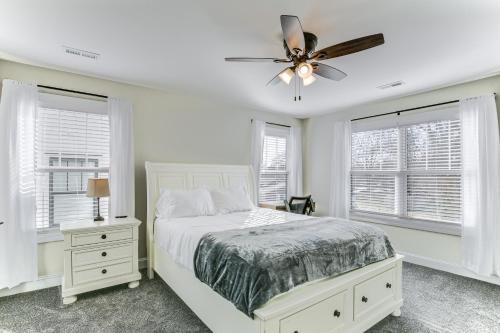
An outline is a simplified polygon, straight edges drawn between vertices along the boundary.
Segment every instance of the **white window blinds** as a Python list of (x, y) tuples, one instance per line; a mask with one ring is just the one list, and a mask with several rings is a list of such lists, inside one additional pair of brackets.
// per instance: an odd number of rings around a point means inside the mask
[(287, 183), (288, 179), (287, 162), (287, 145), (288, 137), (285, 133), (281, 135), (273, 133), (266, 134), (264, 137), (263, 153), (260, 172), (259, 193), (259, 203), (282, 203), (287, 197)]
[[(35, 145), (36, 155), (36, 218), (37, 228), (47, 228), (56, 227), (61, 224), (75, 222), (82, 219), (89, 219), (97, 213), (97, 199), (86, 197), (87, 182), (88, 178), (106, 178), (109, 170), (109, 122), (107, 114), (83, 112), (39, 107), (37, 112)], [(107, 216), (107, 198), (101, 198), (101, 215)]]
[(461, 132), (459, 119), (433, 121), (382, 129), (356, 132), (352, 134), (351, 210), (442, 222), (460, 223), (461, 214)]

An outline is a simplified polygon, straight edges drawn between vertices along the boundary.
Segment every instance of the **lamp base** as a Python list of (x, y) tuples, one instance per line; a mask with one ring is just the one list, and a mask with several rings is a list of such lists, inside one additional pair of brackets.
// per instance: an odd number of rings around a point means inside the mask
[(98, 215), (98, 216), (94, 218), (94, 220), (95, 222), (100, 221), (104, 221), (104, 218), (102, 216)]

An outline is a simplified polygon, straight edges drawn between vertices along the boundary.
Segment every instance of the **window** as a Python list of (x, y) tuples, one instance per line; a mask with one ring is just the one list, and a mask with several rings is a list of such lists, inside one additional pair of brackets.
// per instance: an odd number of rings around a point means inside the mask
[(287, 161), (287, 149), (289, 138), (289, 129), (284, 127), (280, 128), (268, 125), (265, 133), (263, 146), (262, 161), (260, 172), (259, 191), (259, 203), (281, 203), (287, 199), (288, 178)]
[(410, 220), (459, 226), (462, 214), (461, 193), (461, 129), (459, 120), (453, 117), (444, 119), (400, 125), (388, 128), (357, 131), (353, 130), (351, 141), (351, 213), (365, 213), (392, 218), (400, 218), (404, 225), (412, 226)]
[[(58, 228), (59, 224), (75, 222), (82, 219), (92, 218), (97, 212), (97, 199), (86, 197), (87, 179), (92, 178), (106, 178), (109, 170), (109, 122), (107, 114), (89, 108), (89, 112), (49, 107), (41, 103), (37, 111), (35, 144), (36, 200), (36, 225), (39, 230), (46, 230), (52, 228)], [(107, 198), (101, 198), (101, 215), (106, 216), (108, 203)]]

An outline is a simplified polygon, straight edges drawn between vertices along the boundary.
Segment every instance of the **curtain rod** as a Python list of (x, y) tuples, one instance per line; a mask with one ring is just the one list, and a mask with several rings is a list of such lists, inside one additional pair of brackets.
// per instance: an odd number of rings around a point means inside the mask
[(399, 115), (400, 113), (417, 110), (421, 109), (426, 108), (444, 105), (451, 104), (459, 102), (459, 100), (453, 100), (451, 101), (450, 101), (439, 103), (422, 106), (413, 108), (405, 109), (397, 111), (389, 112), (381, 114), (357, 118), (351, 120), (351, 122), (353, 121), (357, 121), (372, 118), (379, 117), (387, 115), (395, 114)]
[(61, 88), (44, 85), (37, 85), (37, 87), (42, 88), (53, 90), (61, 91), (66, 92), (89, 96), (102, 98), (107, 99), (108, 97), (108, 96), (97, 94), (85, 92), (74, 90)]
[[(397, 111), (389, 112), (381, 114), (363, 117), (352, 119), (351, 122), (366, 119), (378, 117), (393, 114), (398, 114), (398, 115), (403, 112), (405, 112), (417, 110), (421, 109), (426, 108), (444, 105), (450, 104), (457, 103), (460, 101), (458, 100), (452, 100), (450, 101), (427, 105), (413, 108), (405, 109)], [(492, 93), (494, 94), (492, 95), (496, 97), (496, 93)]]
[[(280, 124), (271, 122), (264, 122), (267, 124), (277, 126), (289, 128), (291, 128), (291, 126), (289, 125)], [(253, 119), (251, 119), (251, 122), (253, 122)]]

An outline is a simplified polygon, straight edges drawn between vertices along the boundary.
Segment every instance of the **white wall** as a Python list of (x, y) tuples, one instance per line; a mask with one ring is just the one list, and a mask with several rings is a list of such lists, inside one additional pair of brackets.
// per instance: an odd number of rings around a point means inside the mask
[[(0, 60), (0, 79), (12, 79), (16, 80), (125, 98), (131, 101), (134, 106), (136, 207), (136, 216), (144, 222), (146, 217), (146, 191), (144, 161), (231, 164), (250, 164), (250, 120), (254, 118), (283, 124), (300, 126), (302, 121), (288, 116), (263, 112), (239, 106), (230, 105), (221, 100), (161, 91), (58, 71)], [(39, 276), (58, 274), (63, 271), (62, 242), (39, 244)], [(145, 223), (140, 227), (139, 257), (146, 257), (145, 236)]]
[[(489, 78), (402, 98), (363, 105), (346, 109), (327, 115), (315, 117), (305, 120), (304, 125), (304, 141), (305, 145), (304, 160), (304, 185), (306, 193), (311, 193), (316, 201), (318, 215), (327, 214), (329, 210), (329, 196), (331, 148), (333, 137), (333, 121), (341, 119), (351, 119), (368, 115), (372, 115), (468, 97), (495, 92), (500, 95), (500, 76)], [(461, 262), (460, 250), (461, 246), (461, 241), (460, 237), (448, 235), (389, 226), (380, 225), (387, 233), (398, 251), (410, 254), (414, 257), (428, 259), (439, 262), (444, 265), (453, 266), (459, 266)], [(500, 111), (500, 98), (497, 98), (497, 107)]]

